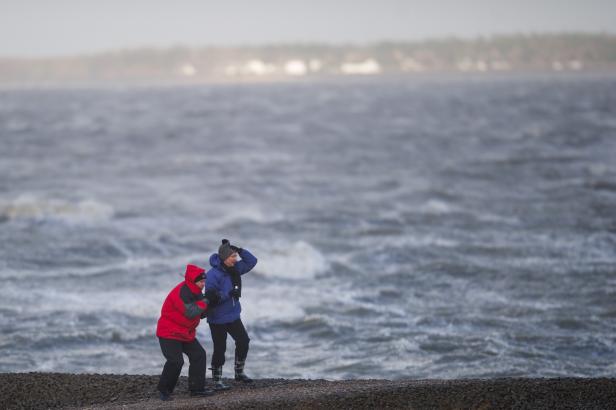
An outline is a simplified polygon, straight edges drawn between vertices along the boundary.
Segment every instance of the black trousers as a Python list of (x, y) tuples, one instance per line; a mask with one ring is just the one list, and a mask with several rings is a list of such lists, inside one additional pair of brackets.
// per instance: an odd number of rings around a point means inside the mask
[(206, 352), (197, 339), (190, 342), (183, 342), (176, 340), (163, 338), (159, 338), (161, 350), (166, 360), (158, 385), (158, 390), (164, 392), (169, 393), (173, 392), (182, 369), (184, 362), (182, 354), (185, 353), (189, 359), (189, 391), (199, 391), (205, 389), (206, 356)]
[(231, 335), (235, 342), (235, 356), (236, 360), (244, 361), (246, 359), (249, 347), (249, 342), (250, 340), (241, 319), (237, 319), (236, 321), (224, 324), (209, 324), (213, 343), (213, 351), (211, 363), (212, 367), (219, 367), (223, 366), (225, 362), (225, 358), (227, 334)]

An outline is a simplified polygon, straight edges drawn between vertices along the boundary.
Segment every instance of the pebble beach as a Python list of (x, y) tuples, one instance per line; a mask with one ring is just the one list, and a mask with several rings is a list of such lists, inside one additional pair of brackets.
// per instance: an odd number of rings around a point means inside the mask
[(290, 379), (260, 379), (251, 384), (243, 385), (227, 380), (234, 388), (205, 398), (190, 398), (187, 389), (187, 378), (181, 377), (171, 401), (165, 402), (159, 400), (156, 390), (158, 376), (140, 375), (41, 373), (2, 373), (0, 377), (0, 409), (17, 409), (77, 408), (86, 409), (196, 409), (200, 408), (217, 409), (229, 408), (238, 409), (258, 408), (279, 409), (383, 408), (440, 409), (616, 409), (616, 378), (566, 378), (544, 379), (509, 378), (495, 379), (428, 380), (346, 380), (338, 381)]

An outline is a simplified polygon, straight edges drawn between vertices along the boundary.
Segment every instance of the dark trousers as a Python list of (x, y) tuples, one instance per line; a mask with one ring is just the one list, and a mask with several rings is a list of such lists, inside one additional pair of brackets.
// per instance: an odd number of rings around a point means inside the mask
[(163, 338), (159, 338), (161, 350), (166, 360), (158, 385), (158, 390), (167, 393), (171, 393), (174, 389), (182, 369), (184, 362), (182, 354), (185, 353), (189, 359), (189, 390), (194, 391), (199, 391), (205, 389), (206, 356), (206, 352), (196, 338), (191, 342), (183, 342), (176, 340)]
[(224, 324), (209, 324), (213, 343), (213, 351), (211, 364), (213, 368), (223, 366), (225, 362), (225, 358), (227, 334), (231, 335), (235, 342), (235, 356), (236, 360), (244, 361), (246, 359), (249, 347), (249, 342), (250, 340), (241, 319), (237, 319), (236, 321)]

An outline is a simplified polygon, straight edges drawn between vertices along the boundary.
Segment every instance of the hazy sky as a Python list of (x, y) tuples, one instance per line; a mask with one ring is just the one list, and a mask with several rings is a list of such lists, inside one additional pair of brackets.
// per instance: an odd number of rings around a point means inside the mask
[(434, 0), (430, 1), (402, 0), (218, 0), (0, 0), (0, 56), (41, 56), (89, 53), (105, 50), (145, 46), (196, 45), (232, 45), (300, 42), (363, 43), (384, 40), (413, 40), (454, 35), (464, 37), (505, 33), (579, 31), (616, 33), (616, 0)]

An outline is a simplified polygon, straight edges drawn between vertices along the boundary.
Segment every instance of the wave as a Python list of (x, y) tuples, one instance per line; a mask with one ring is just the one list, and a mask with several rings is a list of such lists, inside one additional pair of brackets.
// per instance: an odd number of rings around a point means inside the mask
[(48, 332), (43, 337), (35, 338), (19, 336), (12, 341), (17, 344), (28, 346), (35, 349), (43, 349), (61, 347), (66, 347), (78, 344), (91, 344), (99, 342), (107, 344), (109, 343), (132, 344), (153, 339), (155, 336), (154, 326), (150, 329), (142, 329), (138, 330), (130, 329), (117, 329), (109, 328), (103, 329), (75, 330), (59, 334), (50, 335)]
[(457, 208), (450, 204), (441, 200), (431, 199), (419, 207), (419, 210), (421, 213), (438, 215), (444, 214), (448, 214), (457, 211)]
[(227, 207), (221, 210), (217, 217), (210, 224), (210, 228), (214, 230), (222, 230), (236, 224), (247, 222), (251, 222), (259, 224), (272, 223), (283, 218), (279, 215), (275, 215), (268, 213), (257, 207), (242, 206), (240, 207)]
[(175, 256), (159, 257), (128, 257), (122, 261), (111, 263), (89, 266), (50, 268), (46, 267), (43, 275), (40, 269), (0, 269), (0, 280), (13, 280), (22, 281), (25, 279), (35, 278), (48, 280), (51, 279), (74, 278), (90, 278), (103, 276), (119, 272), (128, 272), (145, 271), (150, 270), (154, 267), (160, 267), (168, 270), (171, 275), (175, 270), (179, 281), (183, 276), (184, 268), (187, 263), (194, 262), (202, 266), (207, 266), (202, 262), (198, 262), (204, 260), (204, 254), (199, 253)]
[(259, 273), (267, 277), (272, 277), (290, 279), (308, 279), (313, 278), (318, 274), (326, 271), (329, 265), (322, 253), (308, 243), (303, 241), (299, 241), (289, 245), (290, 244), (278, 243), (270, 244), (267, 249), (255, 249), (255, 253), (260, 260), (255, 270)]
[(279, 322), (278, 325), (287, 333), (289, 332), (302, 334), (304, 338), (309, 337), (316, 338), (320, 340), (335, 340), (339, 337), (341, 332), (345, 330), (338, 325), (329, 317), (322, 315), (307, 315), (303, 317)]
[[(23, 283), (8, 283), (3, 286), (0, 302), (0, 310), (15, 309), (18, 316), (29, 323), (46, 323), (50, 326), (57, 322), (58, 326), (65, 328), (85, 324), (91, 324), (92, 316), (103, 321), (109, 320), (113, 324), (124, 323), (142, 320), (150, 321), (159, 317), (161, 306), (167, 294), (172, 287), (168, 285), (153, 287), (142, 295), (137, 295), (134, 289), (128, 288), (119, 289), (92, 282), (87, 289), (79, 288), (72, 290), (68, 288), (59, 289), (50, 287), (39, 287), (30, 291), (30, 297), (37, 302), (37, 307), (26, 306), (22, 307), (18, 305), (23, 289)], [(180, 281), (171, 278), (167, 282), (175, 285)]]
[(105, 203), (90, 199), (73, 202), (60, 199), (50, 198), (42, 198), (34, 194), (22, 194), (12, 201), (0, 203), (0, 219), (17, 220), (32, 220), (36, 221), (51, 220), (73, 223), (91, 223), (109, 221), (114, 215), (114, 211), (113, 207)]

